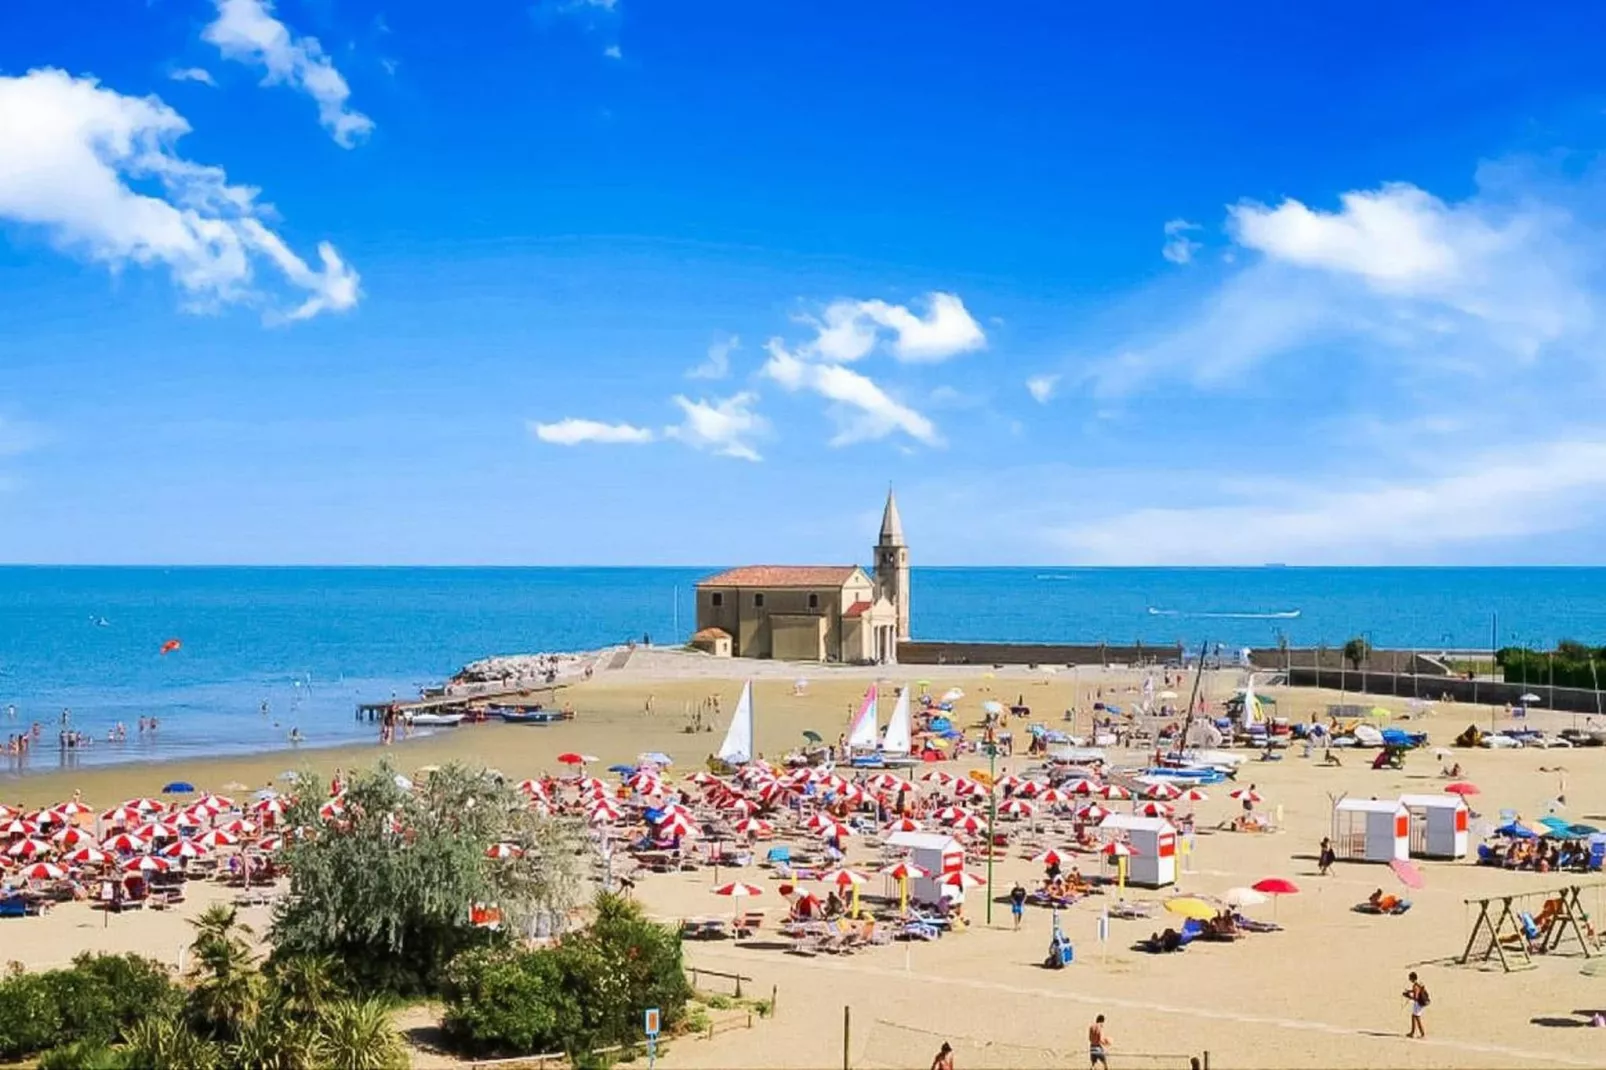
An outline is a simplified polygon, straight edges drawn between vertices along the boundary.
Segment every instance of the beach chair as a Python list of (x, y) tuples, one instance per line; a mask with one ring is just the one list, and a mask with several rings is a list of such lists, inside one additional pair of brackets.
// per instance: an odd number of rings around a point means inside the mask
[(739, 938), (746, 938), (751, 936), (762, 928), (764, 917), (763, 912), (755, 911), (749, 911), (738, 917), (733, 924), (734, 935)]

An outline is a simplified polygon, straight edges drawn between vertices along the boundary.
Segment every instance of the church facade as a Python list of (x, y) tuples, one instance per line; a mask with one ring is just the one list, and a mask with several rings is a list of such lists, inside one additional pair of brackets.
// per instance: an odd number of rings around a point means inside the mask
[(894, 495), (889, 490), (877, 544), (874, 549), (875, 575), (856, 565), (798, 566), (748, 566), (731, 569), (699, 582), (696, 589), (696, 622), (698, 635), (723, 633), (730, 637), (731, 653), (739, 657), (847, 663), (896, 663), (898, 641), (909, 638), (909, 556)]

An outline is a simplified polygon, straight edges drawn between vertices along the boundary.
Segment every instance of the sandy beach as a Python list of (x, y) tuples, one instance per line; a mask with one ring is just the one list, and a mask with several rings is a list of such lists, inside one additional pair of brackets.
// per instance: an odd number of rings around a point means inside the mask
[[(1289, 877), (1302, 891), (1253, 911), (1276, 919), (1285, 930), (1159, 957), (1129, 950), (1165, 920), (1113, 920), (1107, 946), (1095, 936), (1103, 897), (1091, 897), (1060, 913), (1077, 961), (1063, 972), (1042, 969), (1050, 927), (1049, 911), (1028, 907), (1022, 931), (1012, 932), (1007, 905), (996, 906), (990, 927), (982, 921), (985, 890), (972, 893), (967, 912), (977, 924), (934, 943), (871, 948), (850, 956), (803, 959), (785, 954), (775, 939), (687, 944), (688, 964), (750, 977), (749, 994), (779, 994), (776, 1017), (706, 1039), (676, 1041), (663, 1056), (664, 1067), (841, 1067), (845, 1006), (853, 1014), (847, 1054), (853, 1067), (924, 1067), (944, 1039), (954, 1044), (958, 1067), (1083, 1065), (1085, 1029), (1096, 1013), (1108, 1015), (1112, 1066), (1187, 1066), (1187, 1055), (1209, 1051), (1212, 1067), (1424, 1067), (1597, 1066), (1606, 1061), (1606, 1033), (1583, 1028), (1583, 1013), (1606, 1007), (1606, 979), (1583, 975), (1578, 954), (1544, 956), (1525, 974), (1455, 965), (1472, 923), (1465, 897), (1530, 894), (1522, 909), (1538, 910), (1543, 891), (1581, 883), (1591, 917), (1606, 917), (1591, 877), (1499, 871), (1462, 862), (1421, 862), (1427, 882), (1404, 917), (1364, 916), (1349, 909), (1375, 889), (1401, 891), (1386, 866), (1340, 863), (1327, 878), (1315, 875), (1315, 849), (1329, 828), (1332, 798), (1440, 792), (1445, 781), (1431, 750), (1414, 752), (1402, 771), (1373, 771), (1357, 752), (1336, 768), (1305, 759), (1296, 746), (1282, 761), (1246, 764), (1237, 783), (1254, 782), (1281, 828), (1265, 835), (1213, 830), (1238, 812), (1222, 785), (1196, 807), (1200, 834), (1177, 889), (1126, 892), (1128, 899), (1162, 899), (1179, 891), (1213, 895), (1270, 876)], [(1122, 705), (1134, 695), (1139, 675), (1116, 669), (1057, 674), (960, 666), (892, 671), (723, 661), (648, 650), (566, 693), (579, 716), (554, 727), (477, 725), (397, 744), (30, 776), (0, 781), (0, 802), (37, 806), (57, 802), (79, 789), (95, 805), (109, 805), (180, 775), (204, 790), (270, 784), (286, 770), (309, 769), (325, 781), (335, 771), (387, 757), (404, 771), (453, 760), (481, 763), (518, 778), (559, 771), (554, 758), (567, 749), (593, 754), (603, 766), (661, 749), (689, 773), (716, 747), (745, 677), (754, 679), (758, 751), (776, 759), (811, 730), (835, 740), (870, 678), (961, 687), (968, 693), (955, 718), (969, 725), (987, 697), (1030, 705), (1034, 721), (1063, 728), (1066, 708), (1087, 712), (1097, 696)], [(1471, 800), (1485, 822), (1508, 807), (1534, 818), (1559, 794), (1565, 766), (1566, 818), (1606, 822), (1606, 749), (1455, 751), (1453, 758), (1483, 793)], [(44, 918), (4, 922), (4, 959), (35, 968), (61, 963), (80, 950), (137, 950), (172, 963), (187, 935), (183, 918), (205, 904), (198, 894), (180, 912), (111, 917), (72, 904)], [(668, 921), (730, 912), (706, 871), (644, 878), (635, 892), (651, 913)], [(1450, 704), (1410, 720), (1444, 747), (1470, 722), (1489, 725), (1491, 710)], [(1425, 1040), (1406, 1040), (1405, 974), (1414, 968), (1433, 992)], [(1271, 690), (1281, 716), (1303, 718), (1345, 698), (1335, 692)], [(991, 891), (1001, 896), (1017, 878), (1032, 887), (1042, 870), (1015, 849), (997, 866)], [(719, 872), (760, 885), (765, 894), (747, 904), (777, 920), (785, 910), (768, 869)], [(687, 733), (688, 718), (717, 697), (720, 711), (712, 732)], [(1207, 678), (1209, 696), (1219, 702), (1242, 680), (1224, 670)], [(1563, 728), (1571, 716), (1539, 714), (1539, 727)], [(1407, 702), (1346, 698), (1404, 713)], [(956, 771), (979, 767), (975, 757), (942, 765)], [(1008, 770), (1031, 764), (1023, 755), (999, 763)]]

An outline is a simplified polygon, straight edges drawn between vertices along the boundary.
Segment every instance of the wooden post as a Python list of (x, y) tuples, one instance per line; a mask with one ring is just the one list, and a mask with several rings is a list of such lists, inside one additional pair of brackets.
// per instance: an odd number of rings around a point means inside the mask
[(778, 1005), (778, 985), (772, 985), (772, 995), (770, 1003), (770, 1017), (773, 1018), (776, 1016)]
[(738, 973), (735, 978), (735, 987), (734, 996), (738, 999), (742, 998), (742, 976)]
[(1202, 1054), (1202, 1070), (1210, 1070), (1210, 1054), (1208, 1050), (1205, 1050)]
[(844, 1005), (843, 1030), (842, 1070), (851, 1070), (850, 1059), (851, 1015), (851, 1006)]

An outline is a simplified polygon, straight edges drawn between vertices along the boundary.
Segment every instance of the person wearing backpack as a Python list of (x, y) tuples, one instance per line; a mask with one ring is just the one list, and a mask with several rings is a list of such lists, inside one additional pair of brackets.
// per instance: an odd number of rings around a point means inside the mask
[(1422, 1019), (1422, 1015), (1430, 1002), (1430, 996), (1425, 986), (1419, 981), (1417, 973), (1411, 972), (1408, 977), (1409, 986), (1402, 995), (1410, 1002), (1411, 1014), (1410, 1028), (1408, 1038), (1425, 1038), (1426, 1034)]

